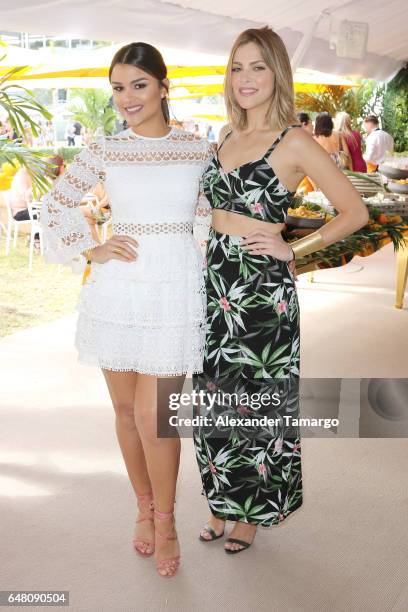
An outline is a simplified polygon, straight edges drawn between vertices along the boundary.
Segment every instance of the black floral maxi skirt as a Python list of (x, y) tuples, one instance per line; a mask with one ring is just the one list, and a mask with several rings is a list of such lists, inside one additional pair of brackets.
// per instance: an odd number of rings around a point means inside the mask
[(239, 248), (240, 237), (221, 234), (211, 228), (206, 255), (207, 323), (206, 344), (203, 373), (194, 377), (195, 388), (201, 398), (195, 413), (199, 418), (194, 431), (195, 450), (203, 487), (212, 514), (220, 518), (266, 526), (277, 525), (302, 504), (301, 452), (299, 431), (297, 425), (299, 398), (299, 308), (294, 281), (286, 263), (264, 255), (252, 255)]

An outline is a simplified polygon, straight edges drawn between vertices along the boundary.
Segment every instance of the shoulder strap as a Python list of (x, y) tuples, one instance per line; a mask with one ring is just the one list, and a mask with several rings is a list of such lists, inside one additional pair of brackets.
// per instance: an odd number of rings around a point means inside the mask
[(229, 137), (232, 133), (232, 129), (231, 132), (230, 130), (226, 136), (225, 136), (223, 140), (219, 146), (217, 150), (218, 152), (221, 149), (225, 142)]
[(290, 125), (285, 128), (278, 136), (266, 152), (264, 156), (264, 158), (268, 158), (273, 151), (286, 134), (291, 128), (299, 127), (300, 128), (301, 126), (297, 124), (293, 124), (295, 125)]

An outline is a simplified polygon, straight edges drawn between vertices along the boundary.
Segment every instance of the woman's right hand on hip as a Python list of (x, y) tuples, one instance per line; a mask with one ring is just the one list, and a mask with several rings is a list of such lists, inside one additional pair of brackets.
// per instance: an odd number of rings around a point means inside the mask
[(90, 256), (91, 262), (104, 263), (112, 259), (128, 262), (132, 262), (136, 260), (138, 256), (136, 249), (139, 246), (137, 241), (128, 236), (120, 235), (114, 235), (103, 244), (92, 249)]

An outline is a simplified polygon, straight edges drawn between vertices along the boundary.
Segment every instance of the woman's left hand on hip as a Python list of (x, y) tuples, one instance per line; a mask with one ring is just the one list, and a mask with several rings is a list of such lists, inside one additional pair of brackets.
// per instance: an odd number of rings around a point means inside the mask
[(293, 259), (293, 252), (289, 244), (285, 242), (280, 234), (272, 234), (268, 232), (260, 230), (255, 230), (247, 235), (240, 243), (241, 248), (251, 254), (258, 255), (269, 255), (279, 260), (288, 262)]

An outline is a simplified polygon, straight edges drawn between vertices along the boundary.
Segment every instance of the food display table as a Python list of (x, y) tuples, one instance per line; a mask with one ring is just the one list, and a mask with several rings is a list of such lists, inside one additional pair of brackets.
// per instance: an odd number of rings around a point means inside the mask
[[(365, 200), (369, 210), (370, 217), (367, 225), (344, 240), (334, 244), (318, 252), (312, 254), (298, 261), (297, 274), (310, 273), (310, 280), (313, 281), (313, 271), (337, 267), (347, 264), (357, 255), (363, 257), (369, 256), (391, 242), (393, 243), (396, 254), (396, 290), (395, 307), (399, 309), (403, 308), (404, 296), (407, 284), (408, 274), (408, 199), (399, 198), (394, 200), (391, 196), (387, 198), (381, 198), (377, 199), (369, 198)], [(296, 239), (315, 231), (317, 228), (297, 228), (289, 231), (287, 235), (288, 240)], [(322, 214), (326, 215), (326, 223), (332, 218), (332, 209), (323, 203)], [(317, 211), (318, 206), (313, 203), (312, 208)]]

